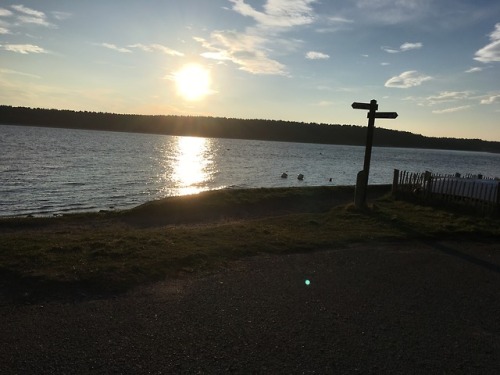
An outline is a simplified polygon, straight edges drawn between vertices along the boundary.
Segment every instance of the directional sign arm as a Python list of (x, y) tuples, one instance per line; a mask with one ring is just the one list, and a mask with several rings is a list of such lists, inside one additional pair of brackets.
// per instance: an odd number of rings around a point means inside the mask
[[(377, 112), (374, 114), (374, 118), (394, 119), (396, 119), (398, 116), (399, 115), (395, 112)], [(370, 115), (369, 117), (370, 113), (367, 116), (369, 119)]]
[(359, 109), (370, 110), (370, 103), (366, 103), (354, 102), (352, 104), (352, 108), (355, 109)]
[(377, 110), (378, 108), (378, 106), (375, 101), (374, 106), (374, 108), (372, 108), (372, 103), (365, 103), (357, 102), (353, 102), (351, 106), (352, 106), (353, 109), (359, 109), (368, 110), (372, 110), (370, 109)]

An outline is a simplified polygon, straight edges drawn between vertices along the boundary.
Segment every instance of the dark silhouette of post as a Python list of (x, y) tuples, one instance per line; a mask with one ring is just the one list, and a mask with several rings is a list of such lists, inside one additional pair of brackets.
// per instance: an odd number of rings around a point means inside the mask
[(363, 171), (358, 172), (357, 176), (355, 194), (355, 199), (354, 203), (357, 208), (363, 208), (367, 206), (367, 193), (372, 150), (375, 118), (384, 118), (395, 119), (399, 115), (395, 112), (377, 112), (378, 108), (377, 100), (371, 100), (370, 103), (360, 103), (356, 102), (352, 103), (352, 109), (360, 109), (369, 110), (367, 117), (368, 117), (368, 125), (366, 142)]
[(369, 172), (371, 159), (371, 155), (373, 140), (375, 117), (376, 110), (378, 109), (377, 100), (370, 100), (370, 109), (368, 115), (368, 125), (366, 143), (365, 153), (364, 160), (364, 165), (363, 169), (366, 174), (366, 179), (368, 179)]

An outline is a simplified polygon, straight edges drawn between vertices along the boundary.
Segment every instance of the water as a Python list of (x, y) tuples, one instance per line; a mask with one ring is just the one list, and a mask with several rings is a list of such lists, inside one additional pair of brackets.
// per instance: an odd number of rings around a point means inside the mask
[[(190, 194), (212, 189), (336, 185), (355, 185), (357, 172), (363, 168), (364, 147), (348, 146), (185, 137), (30, 127), (22, 127), (1, 125), (0, 133), (0, 216), (48, 215), (65, 213), (129, 208), (161, 197)], [(476, 152), (387, 148), (373, 148), (370, 175), (370, 184), (391, 184), (394, 168), (416, 172), (428, 170), (435, 173), (452, 174), (456, 172), (479, 174), (492, 177), (500, 176), (500, 155)], [(299, 173), (306, 175), (302, 182), (295, 178)], [(280, 177), (283, 172), (289, 172), (286, 180)]]

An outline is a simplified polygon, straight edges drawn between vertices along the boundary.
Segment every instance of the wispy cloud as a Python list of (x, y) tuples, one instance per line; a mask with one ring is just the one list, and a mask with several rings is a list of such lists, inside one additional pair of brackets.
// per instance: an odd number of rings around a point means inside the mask
[(475, 60), (485, 63), (496, 62), (500, 62), (500, 23), (495, 24), (495, 30), (489, 35), (491, 43), (482, 48), (475, 53)]
[(40, 11), (35, 10), (24, 6), (25, 5), (12, 5), (11, 7), (17, 11), (24, 14), (34, 17), (39, 18), (45, 18), (45, 13)]
[(181, 52), (177, 51), (162, 45), (158, 44), (146, 44), (148, 45), (138, 43), (138, 44), (129, 45), (128, 47), (131, 48), (136, 48), (146, 52), (153, 52), (157, 51), (171, 56), (183, 56), (185, 55)]
[(310, 51), (306, 53), (306, 59), (315, 60), (322, 60), (329, 59), (330, 57), (329, 55), (321, 52), (311, 51)]
[(367, 21), (371, 22), (387, 24), (399, 24), (401, 23), (419, 19), (430, 11), (433, 1), (431, 0), (356, 0), (355, 3), (360, 12), (365, 13)]
[(118, 46), (114, 44), (110, 43), (99, 43), (95, 45), (103, 47), (122, 53), (132, 53), (134, 48), (146, 52), (158, 52), (166, 54), (172, 56), (185, 56), (182, 52), (177, 51), (167, 47), (160, 44), (143, 44), (139, 43), (128, 45), (124, 47)]
[(486, 98), (481, 100), (481, 104), (487, 104), (500, 103), (500, 94), (496, 95), (492, 95)]
[(472, 73), (479, 72), (483, 70), (483, 68), (479, 67), (471, 67), (471, 68), (465, 71), (465, 73)]
[(317, 32), (322, 33), (328, 33), (335, 32), (349, 28), (354, 22), (354, 20), (345, 18), (343, 17), (335, 16), (325, 17), (324, 23), (326, 23), (326, 26), (316, 29)]
[(254, 8), (243, 0), (230, 0), (233, 4), (233, 10), (244, 16), (253, 18), (261, 27), (282, 28), (287, 28), (295, 26), (311, 24), (314, 20), (314, 13), (310, 4), (317, 0), (268, 0), (264, 6), (264, 11), (259, 11)]
[(390, 47), (384, 46), (382, 46), (381, 49), (386, 52), (389, 53), (394, 54), (402, 52), (398, 49), (395, 49)]
[(419, 49), (423, 47), (423, 44), (420, 42), (413, 43), (407, 42), (400, 46), (400, 49), (402, 52), (417, 49)]
[[(208, 59), (217, 60), (221, 62), (225, 61), (229, 61), (233, 60), (231, 56), (228, 55), (226, 51), (215, 51), (213, 52), (205, 52), (201, 54), (201, 56)], [(201, 41), (198, 37), (197, 40), (201, 42)]]
[(100, 43), (98, 45), (108, 49), (116, 51), (122, 53), (131, 53), (132, 51), (132, 50), (122, 47), (120, 47), (114, 44), (108, 43)]
[(46, 20), (45, 18), (41, 18), (29, 16), (24, 16), (22, 15), (17, 17), (20, 22), (26, 24), (34, 24), (40, 26), (51, 27), (56, 26)]
[(201, 54), (203, 57), (220, 61), (230, 61), (239, 66), (241, 70), (254, 74), (275, 75), (287, 75), (288, 73), (285, 66), (277, 61), (268, 57), (265, 45), (269, 41), (257, 33), (240, 33), (233, 31), (217, 31), (211, 33), (209, 41), (202, 38), (194, 38), (205, 48), (210, 51)]
[(315, 106), (324, 107), (328, 107), (333, 105), (335, 103), (332, 101), (323, 100), (321, 101), (320, 101), (314, 104)]
[(8, 17), (13, 15), (13, 12), (9, 10), (4, 8), (0, 8), (0, 17)]
[(343, 17), (333, 16), (332, 16), (327, 18), (329, 22), (336, 23), (347, 24), (354, 23), (354, 20), (348, 19)]
[(463, 106), (455, 107), (438, 110), (433, 110), (432, 113), (437, 114), (443, 114), (452, 113), (465, 110), (471, 107), (470, 105), (465, 105)]
[(500, 103), (500, 93), (496, 92), (485, 94), (479, 94), (475, 91), (468, 90), (464, 91), (443, 91), (431, 96), (423, 97), (410, 96), (403, 99), (415, 102), (418, 106), (428, 107), (448, 105), (449, 106), (454, 105), (452, 108), (438, 109), (432, 112), (437, 114), (454, 112), (474, 106), (480, 103), (485, 105), (497, 103)]
[(58, 20), (64, 20), (68, 19), (72, 17), (72, 14), (67, 12), (56, 11), (52, 11), (54, 12), (51, 12), (54, 18)]
[(37, 75), (31, 74), (9, 69), (0, 69), (0, 74), (14, 75), (27, 77), (32, 78), (40, 79), (41, 77)]
[(32, 53), (37, 54), (43, 53), (47, 53), (49, 52), (44, 49), (36, 45), (28, 44), (8, 44), (4, 45), (0, 45), (0, 49), (1, 48), (7, 51), (12, 52), (23, 54), (28, 54)]
[[(57, 28), (57, 25), (49, 21), (47, 14), (41, 11), (27, 7), (23, 5), (18, 4), (9, 6), (12, 9), (0, 8), (0, 34), (13, 34), (12, 29), (30, 25), (52, 28)], [(53, 18), (57, 20), (63, 20), (68, 18), (72, 15), (70, 13), (53, 11), (55, 12), (51, 12)]]
[(430, 96), (425, 98), (429, 105), (439, 104), (445, 102), (450, 102), (467, 99), (470, 99), (473, 92), (471, 91), (443, 91), (436, 95)]
[(427, 32), (430, 30), (439, 31), (463, 30), (464, 26), (474, 24), (491, 18), (493, 14), (498, 14), (498, 2), (492, 1), (485, 1), (479, 6), (475, 2), (468, 0), (443, 0), (439, 1), (433, 0), (352, 0), (348, 2), (356, 5), (356, 19), (357, 23), (365, 25), (403, 25), (406, 27), (410, 26), (424, 30)]
[(476, 101), (481, 98), (473, 91), (442, 91), (432, 95), (425, 97), (417, 97), (411, 96), (404, 99), (406, 100), (410, 100), (416, 103), (420, 106), (430, 107), (431, 106), (436, 106), (453, 103), (458, 107), (459, 102), (465, 103), (473, 101)]
[(40, 26), (51, 27), (55, 27), (55, 25), (49, 22), (45, 13), (31, 8), (29, 8), (23, 5), (12, 5), (11, 8), (18, 12), (17, 16), (17, 20), (22, 23), (27, 24), (34, 24)]
[(423, 47), (423, 44), (420, 42), (413, 43), (407, 42), (405, 43), (404, 43), (398, 48), (397, 49), (385, 46), (381, 47), (381, 49), (388, 53), (396, 54), (397, 53), (404, 52), (412, 50), (419, 49)]
[(422, 74), (416, 71), (407, 71), (402, 73), (398, 76), (395, 76), (386, 81), (385, 87), (396, 88), (409, 88), (421, 85), (424, 81), (432, 80), (433, 78), (424, 74)]

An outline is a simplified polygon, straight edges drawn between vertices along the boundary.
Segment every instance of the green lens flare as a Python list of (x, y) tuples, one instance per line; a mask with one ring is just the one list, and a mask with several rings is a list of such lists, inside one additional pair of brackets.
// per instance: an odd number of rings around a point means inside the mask
[(310, 285), (310, 280), (308, 279), (305, 280), (305, 285), (308, 285), (306, 286)]

